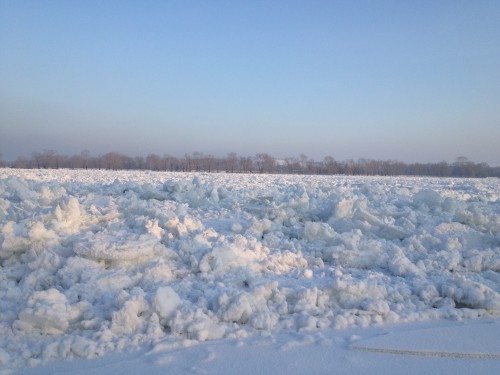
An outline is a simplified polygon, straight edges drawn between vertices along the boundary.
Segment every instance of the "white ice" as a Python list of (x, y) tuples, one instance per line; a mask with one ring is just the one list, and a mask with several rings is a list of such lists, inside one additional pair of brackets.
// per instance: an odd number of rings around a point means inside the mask
[[(332, 357), (345, 373), (362, 373), (366, 362), (391, 360), (394, 366), (377, 368), (389, 372), (406, 361), (424, 361), (426, 366), (439, 366), (436, 361), (480, 361), (486, 372), (499, 361), (497, 347), (486, 340), (475, 346), (476, 336), (497, 332), (500, 313), (500, 183), (498, 179), (460, 179), (305, 176), (0, 169), (0, 364), (5, 374), (14, 371), (35, 373), (57, 368), (73, 372), (72, 364), (106, 374), (117, 370), (126, 357), (127, 369), (145, 365), (179, 374), (186, 370), (224, 374), (246, 362), (257, 373), (278, 365), (270, 372), (283, 373), (327, 372)], [(436, 339), (457, 334), (451, 348)], [(435, 345), (407, 345), (432, 336)], [(434, 324), (430, 331), (421, 324)], [(438, 356), (448, 350), (456, 354)]]

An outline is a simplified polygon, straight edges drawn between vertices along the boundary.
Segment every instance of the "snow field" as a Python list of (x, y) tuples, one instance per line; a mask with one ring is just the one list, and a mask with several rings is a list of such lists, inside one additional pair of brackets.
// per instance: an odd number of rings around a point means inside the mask
[(473, 180), (455, 179), (293, 176), (49, 170), (45, 171), (0, 169), (0, 365), (7, 369), (69, 358), (94, 358), (109, 352), (146, 346), (158, 351), (194, 345), (207, 340), (267, 335), (277, 332), (312, 332), (325, 328), (340, 329), (389, 323), (447, 319), (457, 320), (500, 315), (500, 181), (496, 179)]

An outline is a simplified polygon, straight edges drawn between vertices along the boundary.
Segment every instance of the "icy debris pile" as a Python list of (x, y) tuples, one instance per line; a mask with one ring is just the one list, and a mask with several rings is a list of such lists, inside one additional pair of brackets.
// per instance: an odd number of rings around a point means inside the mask
[(500, 314), (500, 183), (498, 179), (472, 180), (447, 179), (284, 176), (82, 171), (23, 171), (0, 169), (0, 365), (9, 367), (35, 365), (51, 360), (76, 357), (91, 358), (112, 351), (147, 345), (159, 348), (184, 346), (211, 339), (243, 337), (271, 330), (308, 330), (372, 325), (377, 323), (445, 318), (461, 319)]

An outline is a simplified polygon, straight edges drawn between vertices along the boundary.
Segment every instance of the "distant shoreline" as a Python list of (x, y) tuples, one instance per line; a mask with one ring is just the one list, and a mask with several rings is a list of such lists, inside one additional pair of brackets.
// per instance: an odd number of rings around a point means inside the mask
[(53, 150), (41, 152), (33, 152), (31, 157), (18, 157), (15, 161), (9, 162), (2, 161), (0, 154), (0, 167), (6, 167), (24, 169), (94, 169), (117, 170), (140, 170), (182, 172), (209, 172), (291, 174), (314, 175), (409, 176), (449, 177), (479, 178), (492, 177), (500, 177), (500, 166), (493, 167), (486, 163), (476, 163), (463, 156), (457, 158), (452, 164), (445, 161), (425, 163), (406, 163), (395, 160), (354, 159), (339, 161), (330, 156), (326, 156), (323, 160), (319, 161), (314, 160), (302, 154), (298, 157), (276, 158), (267, 153), (258, 153), (252, 156), (243, 156), (233, 152), (229, 153), (224, 157), (216, 157), (212, 155), (197, 152), (179, 157), (168, 155), (149, 154), (145, 157), (141, 156), (131, 157), (118, 152), (111, 152), (97, 156), (91, 156), (87, 150), (72, 156), (62, 155)]

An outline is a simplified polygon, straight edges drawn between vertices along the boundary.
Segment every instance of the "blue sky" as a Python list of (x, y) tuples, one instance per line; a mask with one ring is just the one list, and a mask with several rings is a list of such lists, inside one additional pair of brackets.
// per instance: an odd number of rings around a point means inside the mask
[(452, 161), (463, 155), (474, 161), (500, 165), (500, 1), (107, 1), (0, 1), (0, 151), (6, 160), (48, 149), (71, 155), (87, 149), (94, 155), (116, 150), (132, 156), (153, 153), (181, 156), (195, 151), (223, 156), (232, 150), (244, 156), (266, 151), (276, 157), (306, 155), (319, 161), (328, 154), (339, 160), (354, 158), (395, 159), (407, 162)]

